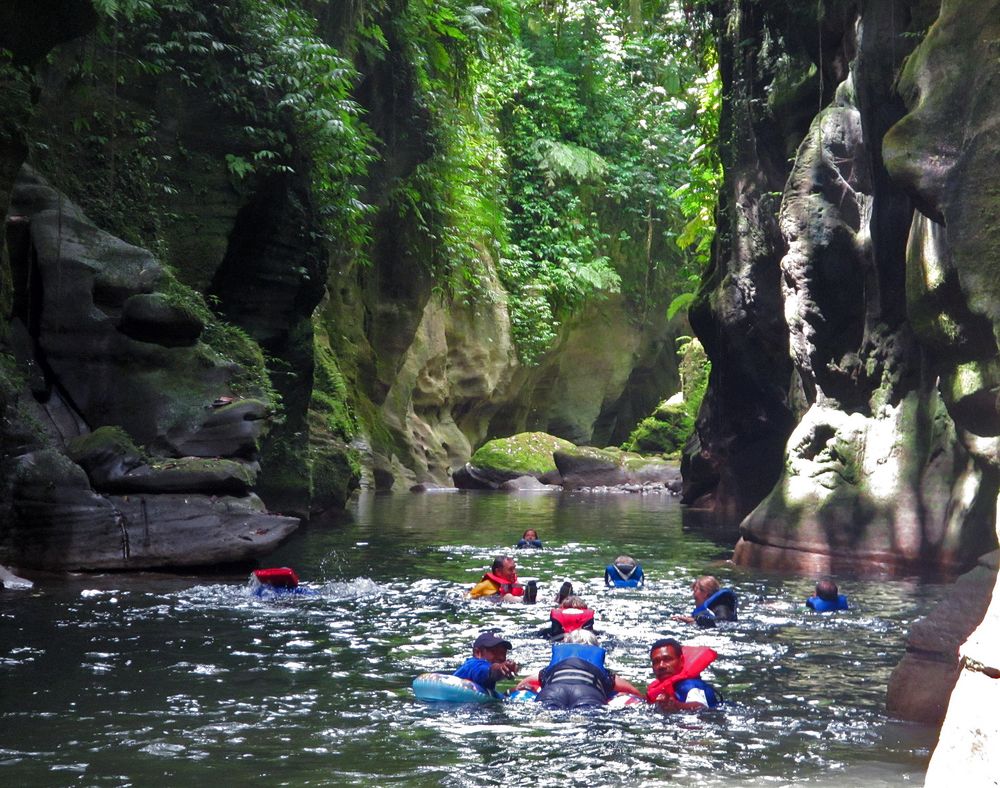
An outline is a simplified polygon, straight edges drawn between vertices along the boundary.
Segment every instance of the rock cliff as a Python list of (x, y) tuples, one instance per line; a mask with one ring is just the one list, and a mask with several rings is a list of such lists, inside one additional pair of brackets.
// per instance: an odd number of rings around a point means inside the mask
[[(713, 511), (720, 522), (740, 532), (734, 560), (747, 565), (799, 571), (876, 575), (962, 572), (997, 546), (997, 331), (996, 264), (998, 249), (994, 168), (1000, 146), (996, 131), (996, 3), (946, 2), (788, 4), (731, 2), (716, 7), (727, 99), (724, 120), (726, 175), (716, 252), (691, 320), (712, 361), (712, 379), (685, 464), (687, 501)], [(941, 718), (940, 700), (956, 681), (993, 693), (987, 643), (996, 643), (995, 561), (985, 560), (975, 577), (954, 592), (981, 614), (956, 624), (950, 636), (927, 639), (931, 625), (915, 628), (907, 658), (890, 688), (890, 708), (917, 719)], [(998, 732), (954, 700), (942, 740), (952, 755), (963, 751), (985, 776), (991, 768), (986, 741)], [(921, 675), (934, 690), (909, 702), (901, 695)], [(967, 670), (959, 671), (959, 642), (973, 632), (961, 651)], [(934, 764), (928, 780), (944, 779)]]

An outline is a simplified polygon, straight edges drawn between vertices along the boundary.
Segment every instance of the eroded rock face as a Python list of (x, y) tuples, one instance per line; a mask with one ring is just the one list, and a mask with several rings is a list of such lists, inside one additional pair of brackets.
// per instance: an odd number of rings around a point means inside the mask
[[(995, 175), (1000, 156), (1000, 107), (994, 99), (1000, 82), (1000, 63), (996, 56), (996, 43), (1000, 38), (1000, 3), (994, 1), (944, 0), (937, 20), (908, 62), (900, 80), (900, 89), (910, 112), (885, 136), (885, 162), (895, 180), (909, 190), (922, 216), (912, 225), (912, 296), (921, 318), (921, 336), (926, 337), (957, 425), (968, 431), (967, 443), (992, 473), (998, 472), (998, 454), (995, 449), (998, 421), (995, 387), (997, 352), (995, 338), (1000, 327), (1000, 278), (996, 275), (1000, 242), (1000, 189)], [(1000, 603), (995, 584), (982, 622), (949, 660), (958, 677), (925, 784), (947, 786), (959, 772), (970, 782), (989, 785), (1000, 771), (1000, 721), (995, 712), (1000, 699), (1000, 681), (989, 675), (998, 668), (996, 655), (1000, 652)]]
[(184, 308), (174, 306), (163, 291), (164, 271), (149, 253), (98, 230), (75, 205), (25, 169), (11, 199), (19, 243), (12, 261), (15, 277), (13, 342), (23, 369), (36, 371), (26, 378), (4, 369), (3, 423), (34, 425), (23, 435), (4, 427), (1, 441), (4, 486), (0, 522), (0, 556), (15, 565), (65, 569), (136, 568), (208, 564), (248, 559), (270, 551), (297, 527), (298, 519), (271, 516), (251, 490), (256, 480), (258, 441), (269, 415), (263, 401), (234, 397), (234, 381), (242, 370), (198, 340), (202, 325)]
[[(693, 473), (690, 485), (701, 496), (725, 496), (725, 478), (737, 471), (771, 482), (760, 503), (742, 521), (735, 557), (739, 563), (813, 572), (843, 569), (870, 574), (922, 571), (954, 572), (969, 565), (989, 543), (996, 478), (961, 439), (934, 386), (933, 373), (909, 320), (906, 281), (910, 204), (907, 193), (889, 178), (880, 153), (881, 138), (904, 109), (889, 80), (906, 51), (887, 46), (907, 24), (918, 25), (913, 9), (895, 2), (892, 8), (868, 6), (857, 17), (835, 15), (834, 4), (827, 4), (825, 20), (839, 31), (842, 61), (831, 99), (813, 120), (797, 151), (783, 194), (777, 223), (785, 249), (780, 259), (781, 299), (792, 367), (788, 382), (788, 414), (798, 422), (787, 443), (781, 464), (769, 470), (772, 455), (763, 454), (763, 469), (737, 465), (735, 459), (753, 438), (736, 420), (727, 452), (720, 452), (711, 431), (702, 429), (725, 393), (710, 393), (699, 421), (699, 461), (720, 479), (714, 491)], [(713, 358), (713, 372), (741, 386), (744, 379), (729, 362)], [(780, 435), (780, 423), (760, 417), (759, 429)], [(983, 327), (965, 320), (971, 338)], [(962, 396), (942, 392), (949, 406)]]
[(991, 544), (986, 536), (996, 493), (995, 482), (957, 442), (954, 426), (939, 398), (932, 392), (914, 391), (894, 405), (886, 405), (874, 416), (845, 412), (830, 405), (813, 405), (789, 438), (785, 472), (773, 491), (743, 522), (734, 557), (738, 563), (772, 569), (791, 569), (812, 574), (925, 574), (934, 568), (953, 573), (973, 562)]
[(887, 692), (887, 711), (891, 716), (932, 724), (942, 724), (948, 707), (948, 700), (960, 673), (959, 648), (984, 618), (992, 588), (996, 581), (1000, 553), (995, 551), (981, 559), (976, 567), (958, 578), (941, 603), (926, 617), (917, 622), (908, 633), (906, 653), (891, 675)]
[(259, 404), (237, 404), (221, 410), (211, 407), (214, 400), (228, 389), (237, 370), (202, 345), (172, 346), (171, 317), (163, 333), (168, 345), (135, 339), (121, 330), (123, 307), (137, 294), (150, 294), (163, 284), (163, 269), (147, 251), (123, 242), (93, 226), (80, 210), (31, 171), (25, 169), (12, 196), (11, 211), (30, 227), (30, 258), (14, 262), (15, 271), (31, 272), (39, 279), (33, 290), (32, 338), (44, 363), (85, 421), (94, 428), (107, 424), (121, 426), (137, 441), (160, 452), (206, 456), (254, 453), (263, 411)]

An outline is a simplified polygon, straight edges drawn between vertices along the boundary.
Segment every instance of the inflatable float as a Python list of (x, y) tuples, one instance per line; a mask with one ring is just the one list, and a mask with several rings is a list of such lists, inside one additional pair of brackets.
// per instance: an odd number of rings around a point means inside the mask
[(500, 700), (472, 681), (449, 674), (432, 672), (422, 674), (415, 679), (412, 684), (413, 691), (418, 700), (436, 702), (469, 703), (484, 703)]

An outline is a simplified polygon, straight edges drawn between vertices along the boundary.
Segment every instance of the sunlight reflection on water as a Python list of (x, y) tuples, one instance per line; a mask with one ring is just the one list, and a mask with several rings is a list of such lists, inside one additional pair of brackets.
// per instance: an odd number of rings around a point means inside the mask
[[(679, 505), (668, 497), (459, 495), (441, 496), (366, 496), (357, 503), (355, 521), (336, 528), (307, 527), (269, 563), (294, 566), (315, 595), (260, 600), (252, 595), (243, 576), (210, 579), (102, 574), (40, 583), (31, 594), (4, 595), (0, 611), (9, 646), (0, 657), (0, 707), (7, 731), (0, 749), (0, 778), (10, 785), (51, 785), (57, 770), (61, 781), (112, 785), (217, 780), (226, 785), (274, 777), (287, 784), (488, 786), (516, 783), (563, 785), (901, 785), (921, 782), (934, 732), (884, 719), (884, 689), (910, 624), (936, 600), (941, 588), (912, 582), (843, 582), (854, 609), (827, 617), (806, 614), (801, 601), (812, 592), (810, 579), (765, 576), (717, 563), (729, 549), (683, 527)], [(611, 667), (641, 687), (651, 679), (646, 650), (655, 637), (670, 636), (718, 650), (719, 658), (704, 674), (727, 698), (723, 709), (699, 715), (665, 716), (643, 707), (577, 713), (547, 712), (529, 703), (471, 706), (418, 703), (409, 686), (417, 673), (457, 668), (481, 628), (498, 627), (515, 644), (512, 656), (533, 672), (548, 662), (549, 646), (533, 634), (546, 624), (551, 600), (564, 579), (593, 606)], [(698, 630), (671, 620), (673, 613), (689, 611), (691, 578), (708, 570), (741, 592), (740, 622), (713, 630)], [(515, 554), (521, 575), (539, 578), (539, 605), (499, 605), (464, 596), (496, 554)], [(630, 591), (604, 589), (603, 565), (623, 551), (640, 558), (648, 578), (646, 588)], [(515, 552), (509, 548), (528, 526), (539, 530), (545, 549)]]

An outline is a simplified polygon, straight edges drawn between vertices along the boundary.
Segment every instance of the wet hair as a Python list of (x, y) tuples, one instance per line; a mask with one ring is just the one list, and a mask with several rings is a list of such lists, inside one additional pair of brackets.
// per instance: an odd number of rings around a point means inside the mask
[(533, 533), (535, 535), (534, 537), (537, 541), (538, 535), (536, 529), (528, 529), (523, 532), (522, 539), (527, 539), (529, 533)]
[(505, 562), (508, 560), (513, 560), (508, 556), (497, 556), (493, 561), (492, 565), (491, 572), (495, 574), (502, 570)]
[(837, 585), (832, 579), (823, 579), (817, 582), (815, 590), (818, 597), (823, 600), (828, 601), (832, 601), (836, 600), (839, 594), (839, 590)]
[(615, 558), (614, 564), (618, 565), (631, 566), (637, 566), (637, 561), (633, 557), (626, 555), (620, 555)]
[(575, 595), (571, 595), (563, 599), (559, 606), (561, 608), (587, 609), (587, 605), (581, 597)]
[(715, 576), (701, 576), (696, 579), (694, 586), (701, 588), (702, 591), (711, 595), (717, 592), (721, 589), (721, 585)]
[(598, 637), (591, 631), (586, 629), (581, 628), (572, 631), (564, 635), (562, 639), (562, 643), (589, 645), (599, 645)]
[(680, 655), (683, 653), (681, 644), (676, 639), (670, 638), (661, 638), (654, 642), (650, 647), (649, 651), (650, 655), (655, 651), (663, 647), (667, 647), (673, 650), (676, 655)]

